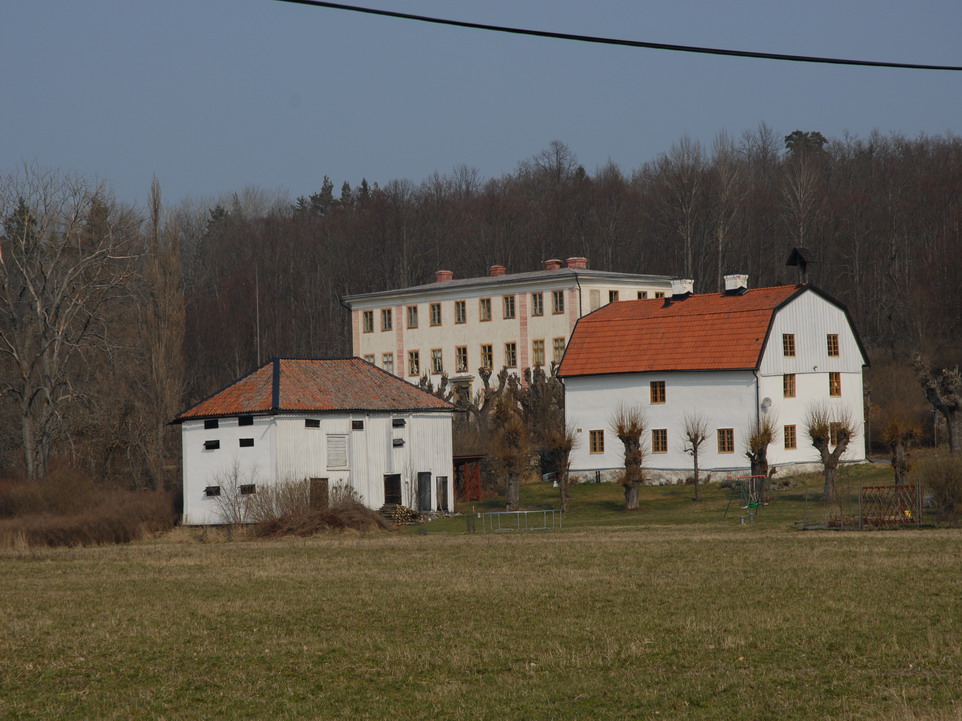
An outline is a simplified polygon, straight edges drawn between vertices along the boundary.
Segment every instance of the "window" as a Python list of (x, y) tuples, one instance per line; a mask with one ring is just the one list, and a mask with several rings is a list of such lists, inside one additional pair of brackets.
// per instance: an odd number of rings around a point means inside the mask
[(468, 352), (466, 346), (460, 346), (455, 348), (456, 360), (456, 372), (467, 372), (468, 368)]
[(204, 442), (203, 446), (205, 450), (216, 450), (220, 448), (220, 440), (208, 440)]
[(320, 419), (305, 419), (305, 428), (312, 429), (320, 429)]
[(239, 447), (244, 448), (250, 447), (254, 447), (254, 438), (239, 438)]
[(610, 290), (608, 294), (609, 301), (607, 302), (611, 303), (619, 301), (620, 292), (617, 290)]
[(374, 364), (375, 355), (371, 354), (367, 354), (363, 356), (363, 360), (369, 363)]
[(204, 421), (204, 429), (210, 430), (211, 429), (216, 429), (219, 427), (219, 423), (218, 419), (209, 419)]
[(406, 418), (392, 418), (392, 427), (397, 428), (402, 428), (406, 426)]
[(797, 448), (796, 425), (785, 425), (783, 428), (784, 448), (787, 450), (792, 450)]
[(718, 429), (717, 434), (717, 444), (719, 453), (734, 453), (734, 430), (730, 428), (726, 429)]
[(408, 376), (420, 376), (419, 351), (408, 351)]
[(479, 301), (479, 318), (482, 322), (491, 320), (491, 298), (481, 298)]
[(253, 415), (244, 415), (238, 417), (238, 426), (253, 426)]
[(783, 397), (788, 398), (792, 398), (796, 397), (796, 378), (795, 374), (783, 374)]
[(382, 353), (382, 363), (383, 369), (389, 373), (394, 374), (394, 358), (393, 353)]
[(220, 486), (207, 486), (204, 490), (204, 495), (209, 497), (213, 497), (220, 496), (221, 492)]
[(564, 290), (552, 291), (552, 312), (555, 314), (563, 314), (565, 309), (564, 294)]
[(666, 390), (665, 381), (650, 381), (650, 402), (653, 404), (661, 404), (666, 402)]
[(466, 322), (466, 301), (462, 300), (457, 300), (454, 305), (455, 311), (455, 324), (462, 324)]
[(442, 325), (442, 316), (441, 303), (430, 303), (430, 326), (438, 326)]
[(795, 338), (794, 334), (782, 334), (783, 346), (783, 353), (784, 357), (795, 357), (796, 353), (795, 346)]
[(534, 366), (536, 367), (545, 365), (545, 341), (542, 339), (532, 341), (532, 361)]
[(657, 299), (666, 297), (664, 292), (656, 292), (655, 291), (654, 296)]
[(371, 333), (374, 329), (374, 310), (364, 310), (362, 316), (362, 325), (364, 333)]
[(604, 430), (589, 430), (589, 445), (590, 453), (604, 453)]
[(392, 330), (393, 326), (393, 316), (392, 309), (388, 308), (389, 309), (382, 309), (381, 314), (381, 331), (388, 331)]
[(239, 488), (241, 495), (251, 495), (256, 493), (256, 484), (242, 484)]
[(513, 319), (516, 317), (515, 312), (515, 295), (503, 296), (503, 319)]
[(835, 397), (842, 396), (841, 383), (841, 374), (838, 372), (829, 372), (829, 395)]
[(481, 351), (481, 365), (483, 369), (490, 370), (493, 368), (493, 347), (489, 344), (482, 344), (480, 349)]
[(543, 292), (531, 293), (532, 309), (532, 316), (542, 316), (544, 313), (544, 301)]
[(667, 429), (652, 429), (651, 442), (652, 453), (666, 453), (668, 449), (668, 438)]
[(442, 349), (432, 349), (431, 356), (432, 374), (439, 374), (443, 373), (443, 368)]
[(647, 291), (637, 291), (637, 299), (647, 299), (648, 295)]
[(403, 438), (395, 438), (393, 439), (392, 440), (392, 447), (402, 447), (406, 444)]
[(517, 368), (517, 347), (515, 342), (509, 342), (505, 344), (505, 367), (510, 368)]
[(836, 447), (839, 443), (842, 427), (842, 422), (831, 422), (829, 430), (830, 430), (829, 444)]
[(565, 340), (563, 337), (553, 338), (553, 362), (560, 364), (564, 354), (565, 348)]
[(347, 450), (348, 436), (340, 434), (336, 435), (330, 434), (326, 436), (327, 446), (327, 469), (347, 468), (348, 464), (348, 454)]
[(351, 424), (352, 430), (364, 430), (364, 420), (352, 420)]
[(840, 353), (839, 340), (838, 334), (827, 334), (827, 355), (830, 357), (839, 357)]
[(408, 306), (406, 310), (407, 320), (407, 328), (413, 329), (418, 327), (418, 306)]

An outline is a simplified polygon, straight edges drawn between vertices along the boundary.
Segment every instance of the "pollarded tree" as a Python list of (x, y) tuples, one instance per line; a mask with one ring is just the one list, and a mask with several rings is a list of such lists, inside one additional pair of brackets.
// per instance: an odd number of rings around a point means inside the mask
[(639, 506), (639, 489), (644, 480), (643, 464), (645, 457), (645, 450), (641, 440), (647, 425), (645, 417), (641, 409), (637, 407), (621, 406), (611, 418), (609, 424), (611, 428), (624, 445), (624, 459), (625, 471), (621, 481), (624, 488), (626, 509), (635, 511)]
[(769, 415), (765, 415), (750, 426), (746, 439), (745, 455), (749, 459), (751, 468), (751, 475), (768, 477), (769, 469), (767, 455), (769, 445), (777, 439), (777, 428), (775, 418)]
[(683, 451), (691, 456), (693, 460), (694, 501), (701, 501), (699, 470), (699, 456), (700, 448), (708, 438), (708, 422), (701, 413), (686, 413), (684, 420), (683, 435)]
[(823, 468), (824, 479), (823, 500), (830, 502), (836, 498), (837, 484), (837, 469), (842, 456), (857, 433), (854, 421), (847, 409), (831, 407), (823, 404), (814, 404), (808, 410), (805, 420), (805, 427), (813, 446), (818, 450)]
[(929, 403), (944, 416), (947, 426), (950, 452), (954, 453), (962, 447), (962, 380), (958, 367), (954, 369), (942, 369), (938, 371), (931, 371), (926, 363), (920, 355), (916, 355), (913, 363), (917, 378)]
[(94, 353), (110, 351), (110, 306), (126, 297), (136, 255), (132, 249), (137, 236), (138, 218), (113, 203), (103, 186), (92, 186), (84, 179), (26, 167), (23, 172), (0, 178), (0, 215), (3, 219), (3, 232), (0, 238), (0, 352), (5, 368), (0, 385), (0, 395), (16, 400), (18, 406), (24, 470), (29, 479), (45, 477), (54, 442), (66, 436), (65, 409), (83, 401), (88, 392), (80, 381), (85, 369), (95, 365)]

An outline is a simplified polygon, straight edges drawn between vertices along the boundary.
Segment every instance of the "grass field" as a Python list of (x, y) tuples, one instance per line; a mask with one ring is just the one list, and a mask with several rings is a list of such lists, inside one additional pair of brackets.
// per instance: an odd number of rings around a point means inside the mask
[[(402, 532), (275, 541), (225, 540), (221, 534), (185, 529), (143, 544), (79, 549), (29, 549), (0, 551), (0, 719), (189, 719), (962, 719), (962, 532), (953, 528), (876, 532), (799, 531), (793, 522), (828, 513), (814, 502), (815, 481), (786, 491), (751, 524), (739, 524), (739, 508), (722, 517), (728, 493), (713, 486), (702, 504), (690, 503), (690, 487), (645, 488), (639, 513), (620, 511), (616, 486), (579, 486), (563, 532), (466, 535), (464, 518), (447, 519)], [(524, 489), (528, 506), (551, 505), (551, 490), (540, 484)]]

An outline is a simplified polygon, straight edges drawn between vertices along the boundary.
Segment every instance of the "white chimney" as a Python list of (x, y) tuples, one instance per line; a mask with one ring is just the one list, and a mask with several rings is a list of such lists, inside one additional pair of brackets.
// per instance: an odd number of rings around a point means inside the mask
[(724, 276), (725, 286), (725, 292), (731, 294), (743, 289), (747, 291), (748, 285), (748, 274), (730, 274)]
[(671, 285), (672, 297), (684, 296), (693, 292), (693, 286), (694, 282), (693, 279), (677, 278), (671, 279)]

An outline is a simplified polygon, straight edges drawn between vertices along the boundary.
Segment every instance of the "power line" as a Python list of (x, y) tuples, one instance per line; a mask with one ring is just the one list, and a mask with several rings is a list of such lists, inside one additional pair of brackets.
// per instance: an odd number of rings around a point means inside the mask
[(962, 66), (934, 65), (848, 59), (735, 50), (629, 40), (527, 29), (454, 20), (357, 6), (318, 0), (277, 0), (281, 2), (356, 12), (371, 15), (424, 22), (442, 25), (528, 36), (618, 46), (735, 57), (809, 63), (922, 70), (962, 71)]

